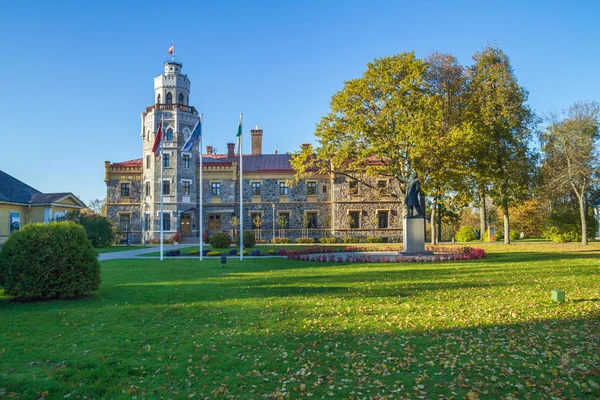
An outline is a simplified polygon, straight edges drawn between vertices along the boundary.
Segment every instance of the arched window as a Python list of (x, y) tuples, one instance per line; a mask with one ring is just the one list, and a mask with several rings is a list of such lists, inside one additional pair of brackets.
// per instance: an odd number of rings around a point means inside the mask
[(166, 98), (166, 104), (172, 104), (172, 95), (169, 91), (169, 93), (167, 93)]
[(166, 133), (166, 137), (165, 140), (168, 141), (173, 141), (173, 130), (169, 128)]
[(159, 104), (160, 104), (161, 100), (161, 95), (159, 94), (157, 95), (157, 99), (156, 103)]
[(178, 97), (178, 104), (183, 105), (184, 103), (184, 98), (183, 94), (180, 93)]

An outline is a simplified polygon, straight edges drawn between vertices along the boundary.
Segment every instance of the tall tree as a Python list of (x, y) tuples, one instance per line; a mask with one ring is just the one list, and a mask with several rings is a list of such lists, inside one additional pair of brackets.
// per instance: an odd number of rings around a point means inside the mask
[(432, 97), (428, 96), (424, 77), (427, 65), (412, 53), (402, 53), (394, 56), (377, 59), (368, 64), (367, 70), (362, 77), (345, 82), (344, 88), (333, 95), (330, 106), (331, 110), (318, 124), (315, 132), (319, 145), (315, 148), (305, 145), (299, 154), (292, 156), (292, 165), (295, 169), (297, 179), (315, 172), (327, 172), (344, 175), (376, 190), (368, 176), (385, 176), (398, 181), (399, 185), (388, 185), (385, 195), (397, 198), (403, 198), (404, 193), (393, 192), (391, 188), (406, 186), (400, 178), (408, 176), (410, 171), (415, 171), (422, 176), (426, 174), (426, 162), (423, 158), (424, 145), (434, 141), (432, 134), (437, 131), (429, 126), (436, 123), (429, 118), (428, 107)]
[(549, 117), (550, 124), (541, 135), (544, 156), (542, 169), (546, 191), (564, 195), (570, 193), (574, 194), (577, 199), (581, 221), (582, 244), (588, 244), (587, 226), (586, 219), (588, 194), (591, 188), (599, 182), (599, 172), (600, 166), (598, 149), (600, 105), (596, 102), (579, 102), (570, 107), (564, 114), (562, 118), (555, 114)]
[(432, 120), (437, 121), (435, 125), (437, 138), (429, 144), (427, 160), (427, 173), (425, 177), (430, 189), (428, 194), (432, 197), (431, 218), (432, 244), (437, 244), (438, 236), (436, 232), (436, 220), (437, 206), (445, 195), (463, 182), (461, 171), (452, 160), (458, 159), (455, 152), (463, 146), (459, 146), (464, 120), (465, 96), (467, 89), (467, 77), (465, 69), (453, 55), (434, 52), (425, 59), (428, 67), (425, 73), (425, 77), (429, 94), (434, 99), (430, 103), (430, 113), (437, 116)]
[[(508, 58), (500, 48), (493, 46), (488, 46), (473, 56), (474, 64), (470, 69), (469, 114), (473, 134), (469, 141), (472, 158), (471, 166), (478, 185), (489, 188), (490, 197), (502, 208), (504, 223), (504, 244), (510, 244), (510, 230), (509, 207), (526, 198), (533, 180), (537, 156), (528, 148), (535, 126), (535, 116), (527, 104), (528, 93), (518, 82)], [(485, 193), (480, 193), (481, 199), (485, 199)]]

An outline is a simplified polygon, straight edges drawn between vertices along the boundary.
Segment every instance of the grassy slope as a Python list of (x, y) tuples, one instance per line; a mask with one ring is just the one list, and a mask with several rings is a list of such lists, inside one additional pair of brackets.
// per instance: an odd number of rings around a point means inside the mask
[[(427, 264), (366, 264), (336, 265), (296, 262), (279, 259), (229, 260), (227, 268), (220, 268), (217, 260), (166, 260), (119, 260), (103, 262), (103, 283), (97, 295), (85, 300), (16, 304), (0, 299), (0, 396), (36, 398), (47, 393), (52, 398), (87, 396), (94, 398), (172, 398), (237, 395), (300, 398), (306, 396), (334, 398), (417, 397), (502, 397), (510, 395), (521, 398), (599, 396), (600, 378), (600, 274), (598, 258), (600, 246), (528, 244), (516, 246), (487, 245), (488, 257), (480, 262)], [(568, 302), (558, 305), (549, 300), (551, 288), (566, 289)]]

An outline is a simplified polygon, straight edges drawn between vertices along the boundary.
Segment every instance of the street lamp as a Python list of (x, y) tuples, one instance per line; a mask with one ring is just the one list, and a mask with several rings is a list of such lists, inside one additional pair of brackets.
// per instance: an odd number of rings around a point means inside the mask
[(273, 246), (275, 243), (275, 205), (276, 204), (272, 203), (272, 241)]

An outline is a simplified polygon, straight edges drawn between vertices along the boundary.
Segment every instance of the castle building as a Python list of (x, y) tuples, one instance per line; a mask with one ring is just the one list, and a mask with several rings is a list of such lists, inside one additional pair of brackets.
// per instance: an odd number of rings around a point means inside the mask
[[(243, 185), (244, 230), (252, 230), (260, 236), (258, 240), (269, 240), (275, 237), (295, 238), (304, 236), (318, 238), (326, 236), (345, 237), (380, 237), (391, 240), (400, 240), (402, 224), (402, 202), (396, 199), (383, 197), (380, 192), (339, 175), (317, 174), (293, 184), (294, 173), (289, 154), (262, 154), (263, 131), (257, 127), (251, 130), (251, 154), (243, 154), (243, 183), (239, 179), (239, 158), (234, 143), (227, 143), (227, 152), (219, 155), (209, 145), (201, 155), (196, 145), (190, 153), (181, 150), (199, 118), (199, 113), (190, 103), (190, 80), (182, 71), (182, 63), (168, 60), (164, 65), (164, 72), (154, 79), (154, 104), (147, 107), (141, 115), (142, 158), (120, 162), (105, 161), (105, 170), (107, 217), (111, 218), (132, 243), (158, 240), (161, 222), (166, 239), (178, 233), (183, 237), (197, 237), (202, 231), (210, 235), (223, 231), (233, 233), (236, 228), (233, 223), (239, 216), (239, 184)], [(161, 117), (163, 121), (163, 157), (155, 157), (152, 148)], [(202, 192), (203, 226), (199, 227), (199, 157), (202, 157)], [(387, 180), (373, 178), (370, 186), (380, 188), (395, 184)], [(160, 199), (161, 189), (163, 194), (163, 218), (160, 220)], [(161, 183), (161, 161), (163, 169)]]

